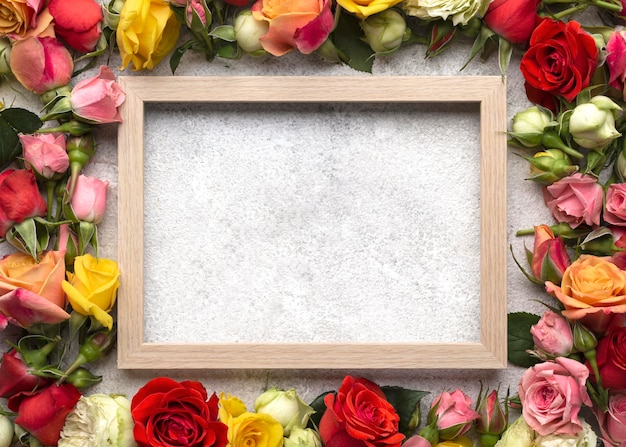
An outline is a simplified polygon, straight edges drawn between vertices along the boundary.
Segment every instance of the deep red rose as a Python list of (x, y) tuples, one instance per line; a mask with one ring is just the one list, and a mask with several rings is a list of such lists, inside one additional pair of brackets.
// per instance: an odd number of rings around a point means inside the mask
[(598, 341), (597, 349), (597, 361), (603, 387), (615, 390), (626, 390), (626, 327), (620, 327), (614, 326), (609, 329), (606, 335)]
[(37, 376), (30, 374), (26, 365), (17, 350), (14, 349), (6, 353), (3, 353), (2, 360), (0, 364), (0, 397), (8, 398), (20, 392), (33, 390), (39, 385), (47, 384), (47, 379), (41, 378)]
[(219, 400), (215, 392), (209, 399), (206, 390), (201, 383), (194, 381), (184, 381), (180, 383), (168, 378), (160, 377), (150, 381), (136, 393), (131, 402), (131, 411), (134, 422), (134, 437), (139, 447), (149, 447), (157, 445), (196, 447), (224, 447), (227, 443), (227, 427), (224, 423), (217, 421)]
[(554, 99), (563, 98), (568, 102), (572, 102), (581, 90), (589, 86), (591, 78), (597, 66), (598, 60), (598, 50), (592, 36), (581, 28), (579, 22), (571, 21), (566, 23), (548, 18), (542, 18), (531, 36), (528, 49), (522, 58), (520, 68), (525, 79), (526, 92), (529, 99), (534, 102), (550, 109), (556, 112), (556, 103)]
[(48, 9), (54, 20), (54, 29), (57, 36), (61, 38), (71, 47), (81, 52), (86, 53), (94, 50), (101, 35), (101, 24), (103, 20), (103, 16), (101, 8), (99, 4), (93, 0), (49, 0)]
[(9, 409), (19, 414), (14, 422), (29, 432), (46, 446), (56, 446), (60, 437), (60, 433), (65, 423), (66, 416), (72, 411), (81, 395), (74, 385), (68, 383), (64, 383), (58, 386), (54, 384), (34, 392), (24, 392), (15, 395), (8, 400)]
[(8, 169), (0, 174), (0, 237), (5, 237), (6, 233), (15, 223), (19, 223), (29, 217), (42, 216), (46, 215), (46, 204), (39, 191), (34, 174), (28, 170), (20, 170)]
[(338, 392), (325, 395), (324, 402), (327, 408), (322, 417), (319, 428), (320, 435), (326, 447), (399, 447), (404, 439), (404, 435), (398, 432), (399, 416), (378, 385), (366, 379), (346, 376)]
[(540, 0), (493, 0), (490, 4), (486, 13), (483, 18), (484, 22), (491, 30), (508, 41), (515, 44), (526, 45), (535, 27), (537, 16), (536, 11)]

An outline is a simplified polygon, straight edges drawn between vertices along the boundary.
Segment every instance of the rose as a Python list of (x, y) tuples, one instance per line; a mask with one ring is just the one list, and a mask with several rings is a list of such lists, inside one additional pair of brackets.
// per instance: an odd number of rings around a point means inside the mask
[(11, 447), (13, 440), (15, 430), (13, 422), (6, 416), (0, 414), (0, 447)]
[(324, 443), (328, 447), (336, 446), (349, 447), (355, 446), (380, 447), (399, 447), (405, 436), (398, 432), (399, 417), (395, 409), (387, 400), (381, 389), (374, 383), (366, 379), (353, 377), (348, 375), (344, 379), (340, 387), (336, 393), (329, 393), (323, 398), (326, 408), (319, 425), (319, 432)]
[(235, 417), (231, 417), (228, 422), (228, 443), (229, 447), (246, 447), (250, 446), (261, 447), (280, 447), (283, 443), (283, 430), (281, 424), (268, 414), (245, 412)]
[(480, 444), (486, 447), (492, 447), (507, 427), (507, 416), (500, 403), (497, 390), (492, 390), (491, 392), (484, 395), (478, 406), (477, 411), (479, 417), (475, 424), (475, 429), (479, 436)]
[(175, 46), (179, 36), (181, 24), (176, 18), (168, 3), (161, 0), (127, 0), (121, 10), (116, 35), (117, 42), (122, 60), (122, 70), (131, 64), (134, 71), (154, 68)]
[(598, 50), (592, 36), (581, 28), (580, 24), (573, 20), (566, 23), (548, 18), (542, 18), (533, 32), (529, 42), (529, 48), (522, 57), (520, 68), (525, 80), (525, 85), (528, 98), (533, 102), (544, 106), (554, 111), (556, 110), (555, 98), (563, 97), (567, 102), (572, 102), (581, 90), (589, 86), (593, 74), (597, 66), (598, 58)]
[(571, 328), (567, 320), (561, 316), (547, 309), (537, 324), (533, 325), (530, 330), (536, 349), (540, 350), (540, 353), (555, 357), (563, 356), (567, 356), (571, 353), (573, 346), (573, 336)]
[(585, 175), (576, 173), (569, 176), (565, 177), (549, 186), (544, 189), (544, 201), (555, 219), (559, 222), (568, 223), (573, 229), (583, 224), (591, 226), (597, 226), (600, 222), (600, 218), (603, 202), (603, 188), (598, 184), (597, 179), (589, 175)]
[(402, 14), (394, 9), (389, 9), (371, 16), (362, 21), (360, 25), (363, 31), (365, 39), (374, 52), (388, 54), (398, 49), (402, 43), (404, 39), (406, 28), (406, 23)]
[(512, 121), (512, 129), (511, 136), (519, 143), (524, 146), (533, 148), (541, 145), (544, 134), (544, 130), (553, 122), (554, 118), (553, 114), (548, 110), (537, 106), (533, 106), (515, 114)]
[(257, 0), (251, 8), (253, 16), (256, 20), (265, 21), (269, 24), (268, 31), (258, 40), (265, 50), (275, 56), (281, 56), (297, 48), (302, 54), (310, 54), (323, 44), (333, 28), (334, 22), (330, 0), (300, 0), (296, 1), (284, 0), (273, 1), (269, 0)]
[(606, 195), (606, 202), (603, 216), (605, 221), (613, 225), (622, 226), (626, 226), (626, 184), (622, 183), (613, 183), (608, 187)]
[(118, 108), (125, 101), (125, 94), (115, 80), (115, 76), (109, 67), (105, 66), (101, 66), (96, 76), (82, 81), (76, 84), (72, 90), (70, 101), (73, 113), (77, 118), (88, 122), (101, 124), (122, 121)]
[(464, 436), (459, 437), (453, 440), (442, 441), (437, 443), (434, 447), (473, 447), (474, 445), (472, 441), (468, 438)]
[(291, 431), (289, 437), (284, 438), (284, 447), (322, 447), (321, 439), (318, 433), (314, 430), (310, 428), (303, 429), (295, 427)]
[(93, 316), (104, 326), (111, 330), (113, 321), (109, 314), (115, 303), (117, 290), (119, 286), (119, 269), (116, 261), (103, 258), (96, 259), (90, 254), (75, 257), (74, 266), (74, 273), (67, 272), (68, 279), (61, 284), (74, 311), (84, 316)]
[(603, 387), (618, 390), (626, 390), (626, 327), (620, 327), (614, 326), (610, 328), (605, 336), (599, 339), (596, 349), (598, 367), (602, 382)]
[(138, 390), (131, 402), (131, 412), (134, 423), (134, 436), (137, 443), (140, 447), (149, 447), (153, 445), (159, 445), (195, 447), (224, 447), (227, 442), (227, 426), (217, 420), (218, 410), (218, 399), (215, 393), (209, 398), (206, 390), (201, 383), (194, 381), (177, 382), (168, 378), (160, 377), (151, 380)]
[(433, 401), (429, 415), (429, 421), (436, 416), (436, 424), (439, 431), (439, 437), (444, 440), (451, 440), (463, 435), (472, 427), (474, 421), (478, 419), (479, 415), (472, 407), (472, 400), (460, 390), (456, 390), (451, 393), (444, 391)]
[(60, 134), (56, 135), (48, 134), (26, 135), (20, 134), (19, 138), (22, 144), (24, 160), (32, 171), (38, 176), (43, 179), (50, 179), (59, 177), (66, 172), (69, 166), (69, 158), (66, 151), (65, 138), (65, 134)]
[(337, 0), (337, 3), (344, 9), (362, 19), (389, 9), (393, 6), (401, 2), (403, 0)]
[(8, 230), (14, 225), (22, 222), (26, 219), (31, 217), (42, 216), (46, 214), (46, 204), (39, 191), (35, 177), (31, 171), (25, 170), (20, 170), (8, 169), (0, 173), (0, 237), (5, 237)]
[(105, 215), (106, 203), (106, 196), (108, 185), (108, 181), (99, 179), (94, 177), (88, 177), (81, 174), (77, 180), (75, 190), (70, 203), (71, 208), (74, 215), (78, 220), (97, 224), (101, 222)]
[(596, 447), (597, 443), (597, 436), (589, 424), (581, 419), (582, 429), (577, 435), (565, 435), (551, 434), (544, 436), (537, 436), (533, 445), (536, 447)]
[(540, 0), (493, 0), (489, 5), (488, 9), (483, 18), (484, 23), (494, 32), (505, 39), (514, 44), (525, 45), (528, 41), (534, 29), (537, 17), (536, 13)]
[(569, 131), (575, 142), (583, 148), (592, 149), (600, 152), (621, 135), (615, 128), (616, 120), (622, 111), (622, 108), (607, 97), (602, 95), (598, 95), (591, 98), (588, 102), (577, 105), (570, 116), (569, 125)]
[(546, 362), (535, 365), (525, 371), (519, 385), (519, 394), (522, 405), (522, 415), (530, 427), (541, 435), (557, 434), (576, 435), (583, 429), (582, 424), (578, 417), (582, 404), (591, 406), (591, 401), (587, 393), (585, 383), (589, 375), (587, 368), (580, 362), (565, 357), (557, 357), (554, 362)]
[(102, 33), (101, 28), (101, 24), (103, 20), (102, 10), (99, 4), (93, 0), (74, 0), (71, 2), (64, 0), (50, 0), (48, 4), (48, 9), (54, 20), (54, 30), (57, 36), (63, 39), (70, 47), (84, 53), (94, 51)]
[(264, 54), (265, 52), (259, 40), (269, 30), (269, 23), (265, 21), (259, 21), (253, 18), (251, 10), (247, 9), (240, 12), (234, 19), (233, 25), (237, 42), (240, 48), (247, 53), (254, 54)]
[(0, 365), (0, 397), (7, 398), (12, 396), (20, 392), (33, 390), (36, 386), (47, 383), (47, 379), (38, 377), (30, 373), (28, 367), (17, 350), (13, 349), (11, 351), (3, 353)]
[(18, 414), (15, 423), (30, 433), (44, 445), (49, 446), (57, 445), (66, 417), (74, 407), (82, 394), (73, 385), (66, 383), (59, 385), (52, 384), (45, 388), (32, 392), (24, 392), (11, 397), (8, 401), (8, 408)]
[(605, 61), (609, 71), (609, 77), (608, 84), (622, 92), (624, 91), (624, 86), (626, 78), (626, 31), (615, 31), (610, 37), (606, 45), (607, 56)]
[(531, 260), (531, 268), (534, 278), (540, 282), (551, 281), (555, 283), (560, 283), (564, 272), (570, 264), (570, 260), (561, 236), (555, 237), (553, 231), (546, 225), (539, 225), (534, 228), (535, 239), (534, 240), (534, 248)]
[(495, 447), (531, 447), (535, 436), (534, 431), (529, 427), (524, 418), (520, 416), (509, 426), (500, 439), (495, 445)]
[(470, 20), (474, 17), (482, 17), (489, 6), (490, 0), (462, 0), (454, 2), (447, 0), (405, 0), (402, 4), (404, 10), (408, 15), (415, 16), (423, 20), (434, 20), (441, 19), (446, 20), (451, 19), (453, 26), (462, 25), (467, 25)]
[(292, 428), (305, 428), (311, 415), (315, 413), (315, 410), (304, 402), (297, 393), (295, 389), (291, 389), (286, 391), (272, 388), (259, 395), (253, 404), (256, 412), (270, 415), (281, 424), (284, 430), (284, 435), (289, 436)]
[(626, 391), (610, 391), (606, 413), (596, 409), (595, 413), (601, 432), (601, 436), (606, 446), (621, 447), (626, 447)]
[(626, 310), (626, 272), (620, 269), (607, 259), (590, 255), (581, 255), (565, 272), (560, 286), (546, 281), (546, 291), (556, 297), (566, 307), (561, 315), (571, 320), (581, 320), (581, 323), (593, 331), (600, 333), (604, 331), (612, 318), (614, 314), (624, 314)]
[(124, 396), (118, 395), (94, 394), (87, 397), (82, 395), (73, 411), (68, 414), (61, 432), (58, 447), (102, 446), (106, 445), (120, 447), (135, 447), (135, 443), (133, 435), (133, 422), (130, 410), (130, 401)]
[(13, 34), (21, 36), (31, 27), (35, 25), (37, 16), (45, 0), (0, 0), (0, 9), (2, 9), (2, 20), (0, 23), (0, 36)]
[(73, 60), (68, 50), (53, 37), (30, 37), (16, 42), (11, 50), (10, 61), (11, 70), (18, 81), (27, 89), (39, 95), (53, 89), (67, 85), (72, 77), (73, 67)]

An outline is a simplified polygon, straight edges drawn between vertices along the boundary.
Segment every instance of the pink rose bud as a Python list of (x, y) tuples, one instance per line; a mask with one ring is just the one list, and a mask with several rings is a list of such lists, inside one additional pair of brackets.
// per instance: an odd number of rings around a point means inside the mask
[(118, 108), (125, 100), (125, 95), (120, 86), (116, 83), (114, 74), (108, 66), (101, 66), (98, 73), (95, 77), (81, 81), (73, 88), (70, 99), (73, 112), (76, 117), (90, 122), (99, 124), (115, 122), (121, 122), (121, 117)]
[(571, 327), (565, 318), (549, 310), (547, 310), (536, 325), (533, 325), (530, 330), (536, 348), (543, 354), (554, 357), (567, 356), (571, 353), (573, 346), (573, 335)]
[(11, 70), (18, 81), (27, 89), (39, 95), (56, 88), (67, 85), (71, 79), (74, 66), (72, 58), (68, 50), (53, 37), (30, 37), (16, 42), (11, 51), (10, 60)]
[(480, 435), (480, 439), (482, 447), (493, 447), (507, 427), (508, 422), (504, 411), (499, 401), (497, 391), (493, 390), (481, 399), (478, 408), (479, 419), (477, 420), (475, 429)]
[(452, 393), (446, 392), (442, 392), (435, 400), (432, 405), (429, 414), (429, 420), (436, 416), (437, 420), (437, 427), (439, 430), (439, 437), (444, 440), (451, 440), (464, 434), (473, 426), (473, 421), (479, 418), (479, 414), (473, 409), (471, 399), (460, 390), (457, 390)]
[(22, 144), (24, 160), (30, 168), (39, 178), (46, 179), (57, 179), (66, 172), (69, 166), (69, 158), (66, 151), (65, 136), (63, 133), (56, 136), (52, 134), (38, 134), (36, 135), (20, 135), (19, 137)]
[(624, 83), (626, 79), (626, 31), (615, 31), (609, 39), (606, 45), (607, 56), (606, 59), (606, 64), (608, 67), (610, 76), (608, 83), (612, 86), (621, 91), (624, 91)]
[(97, 224), (101, 222), (105, 213), (107, 188), (109, 183), (94, 177), (88, 177), (81, 174), (77, 180), (74, 194), (71, 200), (71, 208), (76, 218), (81, 221)]
[(564, 272), (570, 264), (570, 260), (563, 241), (560, 236), (555, 237), (553, 231), (546, 225), (541, 225), (534, 228), (535, 233), (534, 250), (532, 254), (531, 265), (532, 273), (535, 279), (541, 282), (550, 281), (556, 284), (560, 284)]

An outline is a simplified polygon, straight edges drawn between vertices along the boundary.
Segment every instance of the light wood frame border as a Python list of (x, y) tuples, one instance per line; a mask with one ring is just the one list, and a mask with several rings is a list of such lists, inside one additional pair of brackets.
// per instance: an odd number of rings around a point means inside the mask
[[(218, 368), (307, 369), (377, 369), (381, 368), (494, 369), (506, 368), (507, 229), (506, 224), (506, 87), (504, 78), (455, 76), (441, 77), (315, 77), (288, 76), (284, 77), (163, 77), (119, 77), (119, 83), (126, 93), (126, 100), (121, 109), (123, 122), (119, 127), (118, 154), (119, 183), (118, 202), (118, 255), (121, 274), (118, 305), (118, 367), (125, 369), (214, 369)], [(477, 343), (149, 343), (144, 341), (144, 302), (143, 298), (144, 248), (143, 244), (144, 214), (143, 190), (144, 184), (144, 103), (304, 103), (309, 102), (338, 103), (381, 102), (390, 103), (480, 103), (480, 281), (481, 287), (480, 310), (481, 338)]]

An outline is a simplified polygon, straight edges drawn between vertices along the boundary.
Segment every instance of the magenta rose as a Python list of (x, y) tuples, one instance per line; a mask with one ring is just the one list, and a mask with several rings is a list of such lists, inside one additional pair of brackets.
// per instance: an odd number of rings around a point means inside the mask
[(547, 309), (537, 324), (532, 326), (530, 330), (535, 346), (542, 353), (556, 357), (569, 355), (573, 347), (573, 336), (571, 328), (567, 320), (561, 316)]
[(614, 183), (609, 186), (606, 193), (606, 203), (603, 217), (605, 221), (613, 225), (620, 226), (626, 226), (626, 184), (622, 183)]
[(587, 368), (580, 362), (564, 357), (557, 357), (554, 362), (546, 362), (538, 364), (526, 370), (523, 375), (519, 385), (519, 395), (522, 405), (523, 417), (531, 428), (543, 436), (554, 434), (577, 435), (582, 428), (578, 415), (583, 404), (590, 406), (592, 403), (587, 392), (585, 383), (589, 375)]
[(618, 390), (626, 390), (626, 327), (614, 326), (610, 328), (605, 336), (599, 339), (596, 350), (598, 367), (602, 381), (603, 387)]
[(607, 411), (603, 412), (596, 410), (595, 413), (600, 427), (602, 440), (604, 441), (606, 447), (626, 447), (626, 391), (612, 392), (609, 395)]
[(624, 83), (626, 79), (626, 32), (622, 31), (614, 31), (606, 45), (606, 51), (607, 53), (606, 62), (609, 72), (609, 85), (621, 91), (624, 91)]
[(431, 411), (437, 419), (437, 427), (439, 431), (439, 438), (446, 440), (452, 440), (466, 433), (472, 426), (474, 421), (478, 419), (479, 415), (472, 407), (472, 400), (459, 389), (451, 393), (447, 392), (443, 392), (432, 402)]
[(549, 186), (544, 189), (544, 201), (554, 217), (558, 222), (567, 223), (573, 228), (585, 224), (589, 226), (598, 226), (600, 223), (600, 218), (603, 202), (603, 190), (601, 186), (594, 177), (577, 173), (565, 177)]

